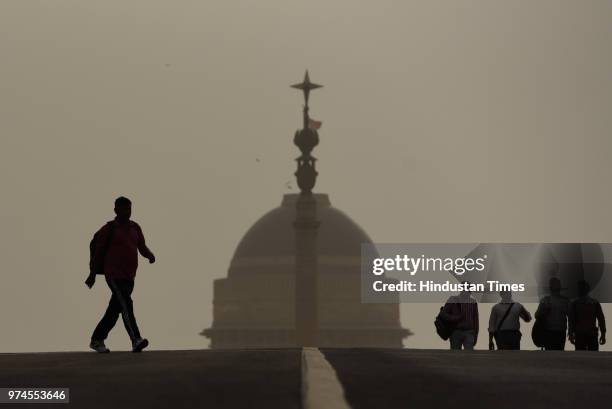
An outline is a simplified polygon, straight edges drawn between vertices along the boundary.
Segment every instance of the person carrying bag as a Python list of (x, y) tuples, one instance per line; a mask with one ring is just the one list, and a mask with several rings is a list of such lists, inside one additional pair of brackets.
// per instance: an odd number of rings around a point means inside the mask
[[(531, 321), (531, 315), (522, 304), (512, 301), (511, 292), (500, 292), (502, 300), (492, 308), (489, 324), (489, 349), (494, 350), (496, 345), (499, 350), (520, 350), (520, 342), (522, 335), (519, 329), (520, 325), (519, 318), (522, 318), (526, 322)], [(495, 339), (495, 345), (492, 341)]]

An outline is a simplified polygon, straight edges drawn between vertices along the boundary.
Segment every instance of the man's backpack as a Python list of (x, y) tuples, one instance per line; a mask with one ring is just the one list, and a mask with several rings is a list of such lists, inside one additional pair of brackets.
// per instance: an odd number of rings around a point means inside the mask
[(436, 330), (437, 334), (445, 341), (449, 339), (452, 332), (454, 328), (450, 323), (446, 321), (441, 317), (441, 313), (444, 307), (440, 307), (440, 313), (436, 317), (434, 323)]
[(546, 333), (545, 324), (544, 320), (540, 319), (536, 319), (532, 328), (531, 335), (533, 344), (542, 349), (545, 345)]
[(114, 221), (107, 222), (109, 230), (106, 240), (101, 250), (99, 257), (95, 260), (95, 254), (100, 231), (96, 232), (93, 237), (89, 244), (90, 254), (90, 260), (89, 264), (90, 268), (90, 273), (100, 275), (104, 275), (104, 264), (105, 258), (112, 240), (115, 225)]

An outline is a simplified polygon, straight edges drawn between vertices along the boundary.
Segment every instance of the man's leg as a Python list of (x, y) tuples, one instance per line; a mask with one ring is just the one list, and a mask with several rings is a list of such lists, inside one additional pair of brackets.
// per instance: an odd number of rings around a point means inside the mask
[(463, 346), (465, 350), (474, 350), (475, 340), (475, 331), (473, 330), (468, 330), (466, 331), (462, 331), (464, 332), (463, 341), (462, 339)]
[(133, 303), (131, 298), (131, 294), (133, 290), (134, 284), (134, 280), (120, 280), (107, 278), (107, 282), (112, 291), (114, 296), (117, 300), (125, 327), (128, 334), (133, 342), (141, 338), (134, 314), (133, 309)]
[(589, 350), (594, 351), (599, 351), (599, 343), (598, 336), (596, 335), (591, 337), (590, 342)]
[(498, 342), (498, 349), (503, 350), (515, 350), (520, 348), (520, 332), (516, 331), (512, 331), (504, 330), (505, 331), (500, 331), (497, 338)]
[(103, 341), (107, 338), (110, 331), (115, 325), (121, 311), (120, 306), (117, 299), (113, 293), (112, 293), (108, 306), (104, 315), (97, 325), (91, 337), (91, 341)]
[(461, 330), (455, 330), (451, 333), (450, 340), (450, 348), (453, 350), (461, 350), (463, 337), (463, 331)]
[(554, 332), (550, 330), (546, 330), (545, 333), (545, 338), (544, 346), (545, 350), (554, 350), (555, 348), (555, 339)]
[(566, 333), (563, 331), (547, 330), (546, 339), (546, 343), (545, 350), (564, 350)]
[(564, 350), (566, 342), (567, 334), (568, 333), (564, 330), (565, 331), (559, 331), (557, 337), (558, 335), (558, 349), (560, 350)]
[(498, 331), (495, 335), (494, 337), (496, 346), (498, 350), (503, 350), (507, 349), (507, 343), (503, 331)]
[(522, 333), (520, 331), (516, 331), (514, 335), (514, 343), (513, 345), (515, 350), (520, 350), (520, 342), (522, 337)]
[(508, 349), (511, 350), (520, 350), (520, 342), (522, 335), (518, 330), (516, 331), (509, 331), (508, 336), (509, 334), (508, 341)]
[(576, 332), (575, 337), (575, 350), (577, 351), (581, 350), (585, 350), (587, 349), (587, 345), (586, 338), (585, 334), (578, 332)]
[(599, 349), (598, 336), (598, 331), (594, 331), (585, 335), (585, 349), (591, 351), (598, 351)]

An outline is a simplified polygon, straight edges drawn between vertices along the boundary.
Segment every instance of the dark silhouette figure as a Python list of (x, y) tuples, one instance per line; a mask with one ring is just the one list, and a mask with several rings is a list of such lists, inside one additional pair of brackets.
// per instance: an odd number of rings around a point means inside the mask
[[(582, 350), (599, 351), (599, 344), (603, 345), (606, 341), (605, 335), (606, 331), (605, 318), (600, 304), (596, 299), (589, 297), (590, 287), (588, 283), (584, 280), (579, 280), (577, 286), (578, 298), (574, 299), (569, 305), (568, 318), (569, 328), (568, 333), (568, 337), (571, 343), (575, 345), (575, 350)], [(598, 340), (598, 331), (601, 331), (601, 336)], [(596, 324), (596, 320), (599, 327), (599, 329)]]
[(532, 318), (529, 312), (525, 309), (523, 305), (512, 300), (512, 294), (509, 290), (500, 292), (501, 302), (492, 307), (489, 323), (489, 350), (493, 350), (495, 346), (493, 340), (494, 338), (499, 350), (520, 350), (520, 342), (522, 335), (520, 331), (520, 318), (526, 322), (530, 322)]
[(535, 314), (536, 320), (543, 320), (544, 338), (543, 342), (545, 350), (564, 350), (567, 330), (567, 320), (569, 304), (569, 299), (561, 294), (561, 281), (555, 277), (549, 279), (549, 285), (550, 295), (543, 297), (539, 304), (538, 308)]
[(120, 314), (132, 342), (132, 352), (139, 352), (148, 345), (148, 340), (141, 337), (134, 314), (131, 296), (134, 286), (134, 281), (138, 263), (138, 252), (151, 263), (155, 263), (155, 257), (146, 245), (142, 230), (136, 222), (130, 220), (131, 214), (131, 201), (124, 197), (120, 197), (115, 200), (115, 219), (107, 223), (96, 233), (92, 242), (92, 258), (90, 262), (90, 273), (85, 283), (90, 288), (94, 285), (96, 274), (103, 274), (112, 294), (106, 311), (92, 334), (90, 347), (100, 353), (110, 352), (104, 343), (110, 331), (114, 326)]
[(478, 306), (476, 300), (471, 295), (471, 291), (465, 290), (458, 295), (450, 297), (440, 312), (440, 317), (453, 326), (449, 339), (451, 349), (456, 350), (473, 350), (478, 338), (479, 321), (478, 312)]

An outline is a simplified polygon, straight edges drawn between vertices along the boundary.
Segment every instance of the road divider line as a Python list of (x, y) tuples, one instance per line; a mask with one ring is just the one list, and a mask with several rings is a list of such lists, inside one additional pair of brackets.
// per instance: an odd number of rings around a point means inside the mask
[(301, 372), (302, 378), (301, 386), (302, 398), (302, 405), (303, 409), (352, 409), (345, 398), (345, 394), (336, 372), (317, 347), (303, 347), (302, 352)]

